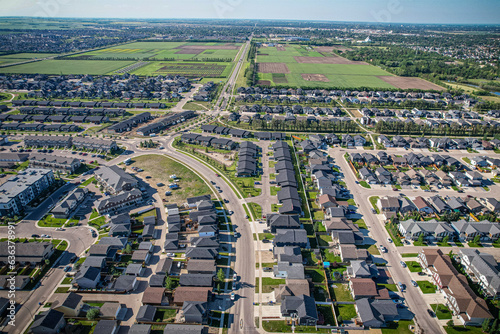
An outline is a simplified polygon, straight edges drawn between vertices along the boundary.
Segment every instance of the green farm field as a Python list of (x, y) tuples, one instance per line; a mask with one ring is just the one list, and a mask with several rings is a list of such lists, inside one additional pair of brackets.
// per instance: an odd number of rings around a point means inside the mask
[(150, 60), (162, 60), (166, 59), (181, 60), (198, 60), (200, 61), (214, 59), (229, 59), (232, 61), (237, 54), (242, 44), (240, 43), (198, 43), (176, 42), (136, 42), (118, 46), (112, 47), (71, 56), (71, 58), (85, 59), (89, 60), (103, 58), (113, 58), (139, 60), (146, 58)]
[(10, 54), (0, 55), (0, 65), (4, 65), (21, 62), (30, 60), (31, 59), (38, 59), (57, 55), (58, 54), (48, 53), (18, 53), (14, 54)]
[(205, 63), (201, 62), (179, 62), (152, 62), (149, 64), (129, 73), (133, 74), (150, 76), (148, 75), (158, 75), (177, 74), (189, 77), (200, 77), (223, 78), (227, 77), (230, 73), (232, 67), (232, 63), (227, 63), (209, 62)]
[(78, 60), (46, 60), (42, 61), (34, 62), (2, 68), (0, 68), (0, 73), (18, 73), (55, 74), (87, 74), (102, 75), (119, 69), (134, 63), (134, 61), (100, 61)]
[(37, 58), (39, 59), (57, 55), (59, 54), (51, 53), (16, 53), (14, 54), (10, 54), (2, 55), (1, 54), (0, 59), (8, 58), (23, 59), (33, 59)]
[(393, 76), (393, 75), (377, 67), (361, 62), (354, 62), (335, 55), (330, 52), (318, 52), (317, 50), (305, 45), (289, 45), (287, 44), (282, 47), (262, 47), (258, 49), (256, 61), (259, 65), (259, 71), (258, 76), (261, 84), (280, 85), (295, 87), (299, 86), (333, 88), (336, 87), (362, 87), (385, 88), (395, 88), (391, 84), (383, 80), (378, 76)]

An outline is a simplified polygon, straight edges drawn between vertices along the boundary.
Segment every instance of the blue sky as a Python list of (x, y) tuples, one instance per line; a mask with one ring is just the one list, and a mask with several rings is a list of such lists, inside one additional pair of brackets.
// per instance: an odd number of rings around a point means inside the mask
[(298, 0), (150, 0), (143, 1), (131, 0), (0, 0), (1, 16), (81, 17), (100, 18), (204, 18), (267, 19), (289, 19), (402, 23), (461, 23), (500, 24), (500, 0), (494, 0), (349, 0), (316, 0), (312, 1)]

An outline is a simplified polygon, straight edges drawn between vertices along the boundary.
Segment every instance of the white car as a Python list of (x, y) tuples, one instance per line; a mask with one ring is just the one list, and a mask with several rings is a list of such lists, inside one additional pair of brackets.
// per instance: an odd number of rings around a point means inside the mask
[(387, 240), (390, 244), (391, 243), (393, 242), (391, 238), (389, 238), (391, 237), (387, 238)]
[(230, 296), (230, 298), (233, 302), (235, 299), (235, 294), (233, 291)]
[(237, 279), (237, 275), (235, 272), (233, 275), (233, 281), (236, 281)]

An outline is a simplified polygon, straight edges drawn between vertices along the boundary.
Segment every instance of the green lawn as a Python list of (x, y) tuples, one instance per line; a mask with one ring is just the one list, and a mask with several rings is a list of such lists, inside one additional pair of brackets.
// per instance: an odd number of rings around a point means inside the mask
[[(263, 320), (262, 325), (263, 329), (268, 332), (292, 333), (291, 326), (287, 325), (285, 320)], [(331, 329), (320, 329), (316, 330), (314, 326), (295, 326), (295, 332), (318, 333), (331, 333)]]
[(174, 322), (177, 311), (176, 309), (162, 309), (158, 308), (156, 311), (154, 318), (154, 320), (162, 322)]
[(409, 257), (417, 257), (418, 255), (418, 253), (404, 253), (400, 255), (404, 258)]
[(324, 249), (322, 249), (322, 253), (323, 259), (325, 262), (329, 262), (331, 263), (335, 262), (340, 263), (342, 262), (341, 257), (337, 255), (334, 255), (334, 253), (328, 250)]
[(355, 317), (356, 317), (357, 313), (356, 314), (355, 306), (352, 304), (339, 304), (336, 306), (338, 310), (338, 315), (340, 315), (344, 321), (349, 320)]
[(369, 200), (372, 205), (372, 206), (375, 210), (378, 215), (380, 212), (378, 207), (377, 204), (376, 204), (379, 198), (378, 196), (373, 196), (369, 198)]
[(262, 209), (260, 205), (256, 203), (248, 203), (249, 208), (255, 220), (256, 219), (261, 219), (262, 215)]
[(271, 186), (270, 188), (270, 192), (271, 196), (277, 196), (277, 192), (281, 190), (281, 188), (276, 186)]
[(414, 325), (414, 321), (400, 320), (397, 322), (392, 322), (388, 324), (387, 328), (382, 328), (382, 334), (413, 334), (413, 333), (409, 328), (410, 325)]
[(380, 255), (380, 251), (379, 250), (375, 244), (370, 245), (364, 244), (366, 245), (359, 245), (358, 248), (360, 248), (367, 249), (370, 254), (375, 255)]
[(333, 292), (332, 297), (333, 298), (337, 301), (354, 301), (347, 284), (343, 284), (339, 283), (333, 285), (337, 287), (332, 287)]
[(367, 229), (367, 226), (363, 219), (360, 219), (352, 222), (358, 226), (358, 228), (363, 229)]
[(48, 214), (38, 222), (38, 225), (42, 227), (62, 227), (66, 221), (68, 219), (64, 219), (54, 218), (52, 214)]
[(94, 219), (88, 222), (89, 225), (94, 227), (98, 229), (100, 229), (102, 225), (106, 224), (106, 218), (105, 216), (101, 216), (101, 217)]
[(323, 271), (320, 269), (306, 269), (305, 271), (305, 275), (311, 277), (313, 282), (316, 282), (321, 283), (325, 281), (325, 277)]
[(83, 182), (79, 185), (79, 188), (83, 188), (90, 184), (91, 183), (95, 180), (95, 178), (93, 175), (92, 177)]
[(70, 288), (71, 287), (58, 287), (55, 291), (55, 293), (67, 293)]
[(381, 286), (387, 288), (389, 291), (398, 292), (398, 290), (396, 284), (380, 284), (379, 282), (378, 286)]
[(100, 214), (94, 209), (93, 209), (89, 219), (91, 220), (100, 216)]
[(258, 236), (259, 236), (259, 240), (263, 240), (265, 239), (270, 240), (274, 239), (275, 235), (271, 233), (259, 233)]
[[(281, 284), (285, 284), (287, 280), (283, 279), (276, 279), (269, 277), (262, 277), (262, 291), (263, 293), (267, 293), (271, 292)], [(258, 277), (257, 276), (256, 281), (258, 281)]]
[(422, 272), (422, 268), (417, 261), (408, 261), (404, 262), (406, 263), (410, 272)]
[(417, 281), (417, 283), (421, 290), (424, 294), (434, 293), (436, 292), (436, 288), (431, 282), (427, 281)]
[(441, 320), (445, 320), (452, 319), (452, 314), (448, 307), (446, 305), (440, 304), (430, 304), (431, 309), (435, 312), (438, 319)]
[(474, 248), (481, 248), (483, 247), (481, 243), (474, 243), (473, 241), (469, 241), (471, 242), (468, 242), (468, 246)]
[(333, 240), (331, 236), (327, 235), (319, 235), (318, 238), (319, 246), (329, 246), (329, 242), (332, 242)]
[(371, 189), (371, 186), (365, 181), (359, 181), (359, 184), (363, 187), (369, 189)]
[(451, 327), (445, 326), (444, 328), (447, 334), (484, 334), (484, 333), (481, 329), (481, 327), (475, 327), (467, 326), (468, 327), (461, 326), (455, 326)]

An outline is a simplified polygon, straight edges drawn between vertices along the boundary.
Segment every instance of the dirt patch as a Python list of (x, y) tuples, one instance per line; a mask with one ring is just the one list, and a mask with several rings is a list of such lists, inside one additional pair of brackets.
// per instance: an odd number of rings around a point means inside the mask
[(342, 57), (334, 55), (332, 55), (328, 57), (313, 57), (295, 56), (294, 58), (298, 63), (319, 64), (350, 64), (363, 65), (367, 65), (367, 63), (365, 62), (356, 61), (352, 61)]
[(258, 80), (257, 85), (267, 86), (271, 86), (271, 81), (267, 80)]
[[(275, 261), (273, 254), (273, 252), (267, 250), (265, 251), (261, 251), (262, 261), (262, 263), (271, 263)], [(258, 259), (259, 254), (256, 251), (256, 258)]]
[(205, 150), (196, 149), (197, 152), (206, 155), (219, 162), (229, 167), (233, 164), (235, 156), (235, 152), (229, 150), (227, 154), (223, 154), (218, 152), (214, 152), (209, 149), (207, 153)]
[(184, 45), (176, 47), (176, 49), (193, 49), (200, 50), (200, 52), (208, 49), (213, 50), (238, 50), (239, 48), (240, 47), (230, 43), (226, 43), (225, 45)]
[(414, 89), (431, 90), (435, 90), (442, 91), (446, 89), (435, 84), (419, 78), (411, 77), (386, 76), (385, 76), (376, 76), (385, 82), (390, 84), (397, 88), (404, 89)]
[(290, 73), (289, 69), (285, 63), (258, 63), (258, 72), (263, 73)]
[(276, 46), (277, 51), (286, 51), (286, 48), (283, 46), (280, 45)]
[(197, 49), (193, 48), (184, 48), (179, 50), (174, 54), (198, 54), (204, 51), (204, 50)]
[(324, 82), (328, 82), (330, 81), (325, 75), (321, 74), (307, 74), (303, 73), (302, 75), (301, 73), (302, 78), (307, 81), (315, 81)]
[(348, 51), (352, 51), (352, 49), (344, 46), (318, 46), (314, 47), (314, 49), (319, 52), (332, 52), (333, 50)]

